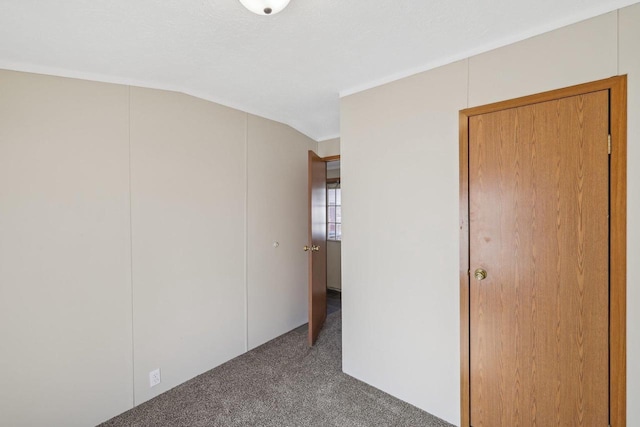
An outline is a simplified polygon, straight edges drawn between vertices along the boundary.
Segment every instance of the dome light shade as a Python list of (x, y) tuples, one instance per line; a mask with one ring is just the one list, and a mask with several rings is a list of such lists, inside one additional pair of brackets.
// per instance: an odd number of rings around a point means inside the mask
[(288, 5), (290, 0), (239, 0), (247, 9), (257, 14), (262, 15), (273, 15), (281, 11)]

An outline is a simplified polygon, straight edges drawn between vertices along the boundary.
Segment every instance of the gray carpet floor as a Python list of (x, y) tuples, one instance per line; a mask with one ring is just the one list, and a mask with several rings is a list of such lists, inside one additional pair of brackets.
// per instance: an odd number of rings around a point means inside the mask
[(309, 349), (306, 340), (307, 330), (306, 325), (288, 333), (164, 393), (102, 424), (101, 427), (140, 426), (238, 427), (243, 426), (277, 427), (346, 427), (401, 426), (450, 427), (448, 423), (341, 372), (341, 311), (328, 316), (326, 325), (314, 347)]

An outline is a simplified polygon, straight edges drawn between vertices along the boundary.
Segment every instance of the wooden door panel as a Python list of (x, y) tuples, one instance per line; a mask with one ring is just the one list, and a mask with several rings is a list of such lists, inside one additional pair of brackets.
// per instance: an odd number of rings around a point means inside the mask
[(309, 308), (309, 325), (308, 340), (310, 346), (314, 344), (324, 324), (326, 317), (326, 211), (326, 164), (324, 160), (309, 150), (309, 241), (311, 246), (318, 249), (309, 251)]
[(474, 116), (469, 119), (469, 238), (471, 275), (479, 267), (489, 272), (485, 281), (470, 281), (470, 372), (471, 426), (499, 426), (608, 425), (608, 159), (607, 146), (608, 124), (608, 90)]

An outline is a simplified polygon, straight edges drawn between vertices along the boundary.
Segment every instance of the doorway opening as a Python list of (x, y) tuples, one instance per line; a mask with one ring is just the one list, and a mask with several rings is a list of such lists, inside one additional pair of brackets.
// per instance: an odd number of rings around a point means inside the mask
[[(310, 150), (308, 154), (309, 163), (308, 170), (309, 174), (308, 187), (309, 202), (308, 243), (303, 249), (309, 254), (309, 281), (308, 285), (309, 313), (308, 344), (312, 347), (318, 337), (326, 319), (327, 315), (339, 310), (341, 283), (335, 279), (341, 277), (340, 266), (341, 253), (339, 244), (342, 237), (341, 216), (341, 194), (339, 172), (339, 163), (332, 163), (340, 160), (340, 155), (322, 158)], [(328, 290), (328, 274), (332, 275), (332, 289)], [(328, 256), (332, 256), (332, 262), (327, 263)], [(328, 182), (327, 173), (331, 174)], [(331, 197), (331, 203), (327, 202)]]
[(327, 241), (326, 245), (327, 249), (327, 315), (331, 314), (341, 309), (341, 251), (342, 229), (342, 201), (340, 171), (340, 158), (326, 161), (327, 180)]

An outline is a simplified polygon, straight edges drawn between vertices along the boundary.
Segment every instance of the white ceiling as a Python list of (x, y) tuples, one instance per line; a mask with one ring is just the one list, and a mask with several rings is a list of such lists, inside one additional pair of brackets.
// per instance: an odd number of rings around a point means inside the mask
[(180, 91), (288, 124), (318, 141), (339, 136), (339, 96), (351, 93), (459, 59), (638, 2), (632, 0), (292, 0), (287, 9), (274, 16), (258, 16), (248, 11), (236, 0), (0, 0), (0, 68), (35, 72)]

